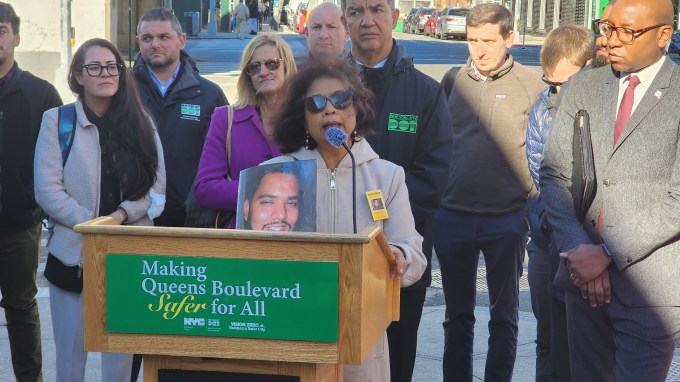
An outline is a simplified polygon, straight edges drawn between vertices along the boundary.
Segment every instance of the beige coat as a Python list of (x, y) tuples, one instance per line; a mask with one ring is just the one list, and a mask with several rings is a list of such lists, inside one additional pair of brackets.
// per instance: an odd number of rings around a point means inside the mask
[[(36, 201), (50, 217), (50, 225), (55, 228), (48, 244), (49, 251), (67, 266), (77, 265), (82, 257), (82, 235), (73, 231), (73, 226), (98, 216), (100, 189), (101, 152), (97, 127), (89, 122), (84, 112), (81, 99), (76, 102), (76, 116), (75, 136), (66, 164), (62, 167), (62, 157), (57, 133), (58, 123), (58, 108), (49, 109), (44, 114), (36, 146), (34, 165)], [(129, 225), (154, 225), (147, 213), (152, 201), (149, 192), (145, 197), (135, 201), (124, 200), (119, 206), (127, 212)], [(158, 158), (157, 179), (151, 191), (164, 196), (166, 178), (162, 148), (159, 136), (155, 132), (156, 147)]]
[[(408, 195), (403, 168), (393, 163), (380, 159), (365, 140), (353, 144), (352, 151), (356, 160), (357, 192), (357, 231), (370, 226), (381, 226), (389, 243), (400, 248), (404, 254), (408, 267), (401, 279), (401, 287), (409, 286), (420, 279), (425, 270), (427, 263), (422, 250), (422, 238), (416, 230)], [(265, 163), (272, 163), (297, 160), (317, 160), (317, 228), (318, 232), (349, 233), (353, 232), (352, 213), (352, 177), (351, 160), (348, 154), (343, 158), (337, 169), (331, 170), (327, 168), (323, 159), (317, 150), (308, 150), (303, 148), (294, 153), (275, 158)], [(343, 371), (345, 381), (369, 382), (368, 381), (382, 382), (390, 380), (389, 359), (387, 336), (383, 335), (362, 365), (355, 366), (345, 365)], [(380, 189), (390, 218), (380, 221), (373, 221), (365, 192)], [(336, 188), (333, 192), (330, 187), (331, 176), (335, 179)]]

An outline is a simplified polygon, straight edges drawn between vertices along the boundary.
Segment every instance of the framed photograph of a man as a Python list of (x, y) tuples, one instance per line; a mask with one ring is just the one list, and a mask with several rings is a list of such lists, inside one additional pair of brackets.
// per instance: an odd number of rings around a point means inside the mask
[(239, 185), (236, 228), (240, 229), (274, 231), (284, 232), (289, 231), (316, 232), (316, 160), (277, 163), (258, 166), (241, 171), (239, 179)]

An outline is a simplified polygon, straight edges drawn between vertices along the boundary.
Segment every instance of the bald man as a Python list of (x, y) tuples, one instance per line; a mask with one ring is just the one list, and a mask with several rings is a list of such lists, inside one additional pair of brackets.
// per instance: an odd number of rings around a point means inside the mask
[[(680, 68), (665, 55), (665, 48), (673, 33), (673, 7), (670, 0), (618, 0), (601, 30), (606, 37), (606, 46), (611, 65), (578, 73), (570, 79), (548, 141), (540, 174), (541, 195), (562, 259), (555, 283), (566, 289), (566, 299), (572, 379), (576, 381), (665, 381), (680, 333), (680, 187)], [(571, 207), (572, 139), (575, 113), (582, 109), (589, 112), (597, 187), (594, 200), (583, 221), (579, 221)]]
[(596, 33), (595, 44), (596, 51), (595, 52), (592, 63), (592, 67), (595, 68), (601, 67), (609, 64), (609, 59), (606, 47), (607, 40), (605, 36), (601, 35), (599, 31), (599, 22), (605, 22), (607, 21), (612, 8), (616, 0), (611, 0), (603, 9), (602, 14), (600, 19), (598, 23), (594, 24), (593, 32)]
[(342, 15), (342, 11), (335, 3), (321, 3), (312, 10), (308, 21), (307, 38), (309, 49), (309, 56), (313, 59), (321, 59), (331, 56), (341, 56), (344, 50), (345, 44), (348, 38), (348, 34), (341, 20)]

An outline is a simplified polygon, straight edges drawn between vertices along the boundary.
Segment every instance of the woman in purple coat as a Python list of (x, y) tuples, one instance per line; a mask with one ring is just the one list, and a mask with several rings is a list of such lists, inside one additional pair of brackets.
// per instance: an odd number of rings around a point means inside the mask
[[(241, 71), (237, 84), (237, 102), (234, 106), (233, 121), (231, 133), (231, 164), (227, 163), (226, 140), (228, 125), (228, 106), (215, 108), (204, 146), (197, 174), (195, 186), (195, 195), (198, 203), (205, 208), (227, 211), (235, 211), (237, 206), (238, 182), (240, 171), (257, 165), (282, 153), (272, 139), (273, 118), (279, 110), (282, 96), (280, 90), (285, 80), (297, 71), (292, 52), (286, 42), (276, 34), (261, 34), (252, 39), (246, 47), (241, 59)], [(234, 228), (236, 222), (232, 218), (227, 224), (227, 228)], [(232, 179), (227, 181), (227, 174)]]

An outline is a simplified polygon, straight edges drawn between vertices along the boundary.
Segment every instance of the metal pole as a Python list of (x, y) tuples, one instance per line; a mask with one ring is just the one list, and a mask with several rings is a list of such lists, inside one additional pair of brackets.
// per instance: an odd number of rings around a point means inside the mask
[(129, 26), (129, 55), (128, 59), (129, 61), (129, 65), (132, 66), (132, 0), (128, 0), (128, 6)]
[(208, 35), (214, 36), (217, 35), (216, 21), (215, 16), (215, 9), (216, 5), (215, 0), (210, 0), (209, 18), (208, 29)]

